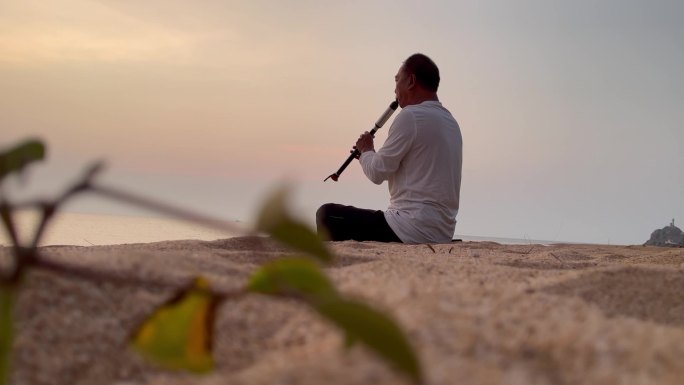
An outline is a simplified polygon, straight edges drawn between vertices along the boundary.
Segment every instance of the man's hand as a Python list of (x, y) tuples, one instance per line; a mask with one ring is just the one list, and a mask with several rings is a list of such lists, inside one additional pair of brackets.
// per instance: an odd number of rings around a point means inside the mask
[(367, 131), (361, 134), (354, 147), (354, 148), (358, 150), (360, 154), (369, 151), (375, 151), (374, 148), (373, 136)]

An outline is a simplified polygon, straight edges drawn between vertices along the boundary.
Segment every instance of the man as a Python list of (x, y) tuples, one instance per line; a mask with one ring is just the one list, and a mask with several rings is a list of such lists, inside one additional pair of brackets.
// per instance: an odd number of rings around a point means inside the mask
[(437, 95), (440, 78), (438, 68), (432, 60), (423, 54), (414, 54), (403, 63), (395, 77), (395, 96), (402, 110), (396, 117), (389, 130), (387, 139), (382, 147), (376, 153), (372, 137), (368, 131), (360, 136), (355, 147), (360, 153), (359, 160), (366, 176), (377, 185), (388, 180), (390, 204), (386, 212), (362, 209), (335, 204), (324, 204), (317, 212), (318, 233), (334, 241), (348, 240), (415, 243), (450, 243), (454, 233), (459, 203), (462, 162), (462, 139), (459, 126), (449, 111), (442, 106)]

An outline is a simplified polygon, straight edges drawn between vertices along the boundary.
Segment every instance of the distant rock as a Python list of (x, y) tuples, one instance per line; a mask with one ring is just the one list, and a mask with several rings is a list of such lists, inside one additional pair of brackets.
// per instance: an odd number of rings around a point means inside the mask
[(674, 218), (670, 225), (658, 230), (653, 231), (650, 238), (644, 245), (654, 246), (675, 247), (684, 247), (684, 232), (680, 229), (674, 225)]

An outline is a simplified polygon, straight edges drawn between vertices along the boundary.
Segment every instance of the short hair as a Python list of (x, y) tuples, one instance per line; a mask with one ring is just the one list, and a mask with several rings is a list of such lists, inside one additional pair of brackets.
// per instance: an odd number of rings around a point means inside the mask
[(429, 91), (436, 92), (439, 86), (440, 79), (439, 70), (435, 63), (430, 58), (425, 55), (420, 53), (417, 53), (410, 56), (403, 64), (406, 73), (415, 75), (417, 82)]

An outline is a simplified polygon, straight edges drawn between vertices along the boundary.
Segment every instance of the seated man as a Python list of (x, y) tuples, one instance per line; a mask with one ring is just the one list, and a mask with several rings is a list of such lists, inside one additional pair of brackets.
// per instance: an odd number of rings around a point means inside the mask
[(369, 132), (362, 133), (355, 146), (360, 152), (359, 160), (366, 176), (375, 184), (380, 184), (387, 179), (391, 203), (386, 211), (369, 210), (329, 203), (320, 207), (316, 214), (318, 233), (333, 241), (347, 240), (416, 243), (450, 243), (454, 233), (459, 202), (462, 162), (462, 139), (459, 126), (449, 111), (438, 101), (437, 92), (440, 79), (438, 68), (430, 58), (421, 54), (414, 54), (403, 63), (395, 77), (395, 96), (402, 110), (391, 125), (384, 145), (376, 152), (374, 148), (373, 138)]

